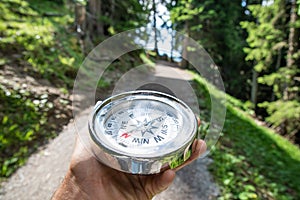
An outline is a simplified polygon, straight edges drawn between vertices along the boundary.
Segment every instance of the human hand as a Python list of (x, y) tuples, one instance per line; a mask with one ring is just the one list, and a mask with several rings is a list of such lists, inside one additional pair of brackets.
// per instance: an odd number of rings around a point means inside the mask
[(204, 141), (196, 139), (195, 140), (192, 145), (192, 154), (188, 160), (182, 165), (174, 169), (168, 169), (158, 174), (150, 175), (135, 175), (118, 171), (107, 166), (98, 161), (92, 154), (85, 149), (79, 139), (77, 138), (76, 147), (71, 160), (70, 168), (62, 184), (54, 195), (53, 200), (70, 199), (102, 199), (109, 200), (120, 199), (129, 200), (133, 199), (142, 200), (151, 199), (157, 194), (168, 188), (172, 183), (175, 177), (175, 172), (197, 159), (200, 155), (206, 151), (206, 145)]

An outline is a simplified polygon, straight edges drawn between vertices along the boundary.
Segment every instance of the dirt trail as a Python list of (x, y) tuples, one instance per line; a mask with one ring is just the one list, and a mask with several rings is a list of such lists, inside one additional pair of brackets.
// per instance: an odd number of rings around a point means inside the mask
[[(19, 169), (8, 181), (3, 183), (0, 192), (0, 199), (11, 200), (25, 200), (29, 199), (33, 200), (50, 199), (53, 193), (62, 180), (67, 170), (74, 145), (76, 134), (75, 124), (72, 120), (59, 135), (51, 142), (29, 158), (27, 164)], [(174, 182), (170, 188), (162, 193), (153, 198), (156, 200), (178, 200), (182, 199), (193, 200), (200, 200), (215, 199), (219, 194), (219, 189), (213, 181), (207, 167), (212, 162), (211, 158), (197, 159), (199, 160), (179, 171)], [(123, 76), (116, 85), (114, 93), (130, 89), (135, 89), (146, 83), (154, 83), (167, 86), (178, 98), (180, 98), (192, 107), (192, 109), (196, 109), (193, 94), (186, 93), (186, 87), (189, 81), (192, 77), (188, 72), (174, 67), (166, 66), (166, 63), (161, 63), (156, 66), (153, 76), (139, 76), (136, 79), (136, 72), (133, 71)], [(76, 126), (79, 130), (85, 124), (77, 124), (88, 115), (88, 111), (84, 110), (78, 117)], [(124, 80), (135, 80), (128, 84), (124, 84)]]

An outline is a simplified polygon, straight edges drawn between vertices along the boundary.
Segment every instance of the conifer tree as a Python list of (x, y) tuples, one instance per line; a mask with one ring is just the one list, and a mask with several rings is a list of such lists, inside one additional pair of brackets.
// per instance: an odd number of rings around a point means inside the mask
[[(269, 115), (265, 118), (274, 128), (278, 127), (283, 135), (287, 135), (295, 140), (298, 136), (300, 127), (299, 123), (300, 113), (299, 92), (299, 82), (297, 78), (299, 74), (299, 25), (298, 4), (294, 1), (288, 2), (284, 0), (275, 0), (274, 2), (262, 1), (262, 3), (248, 6), (252, 16), (257, 20), (254, 22), (245, 21), (240, 24), (247, 30), (248, 36), (247, 40), (249, 47), (244, 49), (247, 54), (246, 60), (255, 62), (254, 69), (258, 74), (258, 82), (260, 85), (259, 99), (263, 101), (257, 105), (264, 107)], [(261, 90), (266, 86), (272, 89), (272, 93), (265, 93)]]

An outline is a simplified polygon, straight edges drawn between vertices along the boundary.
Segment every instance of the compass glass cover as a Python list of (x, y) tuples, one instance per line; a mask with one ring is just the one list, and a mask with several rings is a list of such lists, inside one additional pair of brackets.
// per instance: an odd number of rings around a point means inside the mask
[(195, 133), (197, 128), (197, 124), (195, 116), (191, 110), (186, 104), (174, 97), (158, 92), (138, 92), (130, 95), (125, 94), (113, 97), (103, 102), (96, 107), (92, 125), (92, 138), (100, 147), (104, 148), (111, 153), (139, 157), (159, 157), (174, 152), (189, 143), (195, 137)]

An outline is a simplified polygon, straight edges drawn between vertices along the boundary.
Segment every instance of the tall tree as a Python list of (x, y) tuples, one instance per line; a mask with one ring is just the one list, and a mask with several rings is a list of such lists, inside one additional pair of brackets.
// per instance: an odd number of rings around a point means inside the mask
[[(244, 49), (247, 54), (246, 60), (255, 62), (254, 69), (258, 74), (258, 81), (261, 86), (258, 95), (259, 101), (264, 103), (257, 104), (261, 107), (265, 108), (269, 115), (266, 119), (269, 122), (275, 127), (280, 127), (281, 133), (294, 138), (299, 132), (300, 125), (299, 124), (300, 108), (299, 97), (295, 94), (300, 91), (296, 81), (296, 77), (299, 72), (297, 65), (299, 65), (299, 54), (298, 50), (299, 32), (299, 15), (297, 14), (298, 6), (295, 1), (275, 0), (274, 2), (262, 1), (262, 3), (248, 6), (249, 9), (256, 22), (242, 22), (242, 26), (247, 29), (248, 35), (247, 40), (249, 47)], [(272, 93), (261, 89), (267, 86), (272, 89)]]
[[(241, 23), (243, 28), (247, 29), (248, 35), (247, 41), (250, 46), (243, 49), (247, 54), (246, 61), (253, 61), (254, 65), (252, 82), (252, 93), (251, 98), (256, 107), (256, 97), (257, 85), (256, 80), (259, 75), (262, 75), (272, 68), (274, 61), (273, 57), (276, 58), (276, 56), (281, 57), (281, 53), (282, 49), (285, 45), (283, 41), (285, 36), (284, 32), (281, 29), (285, 21), (285, 17), (281, 17), (285, 14), (283, 9), (282, 11), (282, 6), (285, 7), (284, 4), (263, 5), (263, 1), (262, 3), (248, 6), (254, 19), (253, 21), (246, 21)], [(280, 59), (278, 63), (280, 65)], [(266, 95), (267, 97), (272, 95)]]
[[(189, 1), (181, 0), (179, 1), (171, 1), (170, 4), (175, 4), (175, 6), (168, 6), (171, 10), (171, 20), (174, 25), (175, 23), (175, 27), (176, 27), (183, 30), (183, 31), (186, 36), (183, 41), (182, 48), (182, 57), (187, 59), (188, 53), (187, 39), (190, 35), (190, 24), (196, 16), (200, 14), (203, 10), (203, 7), (199, 8), (198, 6), (193, 5), (193, 0), (187, 0)], [(188, 67), (188, 63), (186, 59), (182, 59), (181, 64), (182, 67)]]
[(208, 52), (212, 57), (215, 62), (220, 68), (221, 74), (225, 82), (226, 91), (238, 97), (245, 98), (247, 97), (242, 95), (247, 87), (247, 76), (250, 67), (243, 62), (245, 55), (242, 50), (245, 45), (244, 35), (245, 31), (243, 31), (239, 23), (239, 22), (245, 18), (245, 8), (242, 6), (240, 1), (234, 1), (226, 0), (222, 1), (214, 0), (199, 1), (193, 0), (187, 1), (176, 1), (176, 5), (171, 8), (171, 16), (172, 21), (176, 26), (177, 30), (182, 31), (189, 36), (199, 42)]
[(87, 29), (83, 30), (87, 37), (88, 37), (95, 43), (97, 43), (105, 38), (105, 37), (110, 36), (116, 33), (138, 27), (147, 23), (147, 18), (149, 11), (145, 3), (146, 0), (129, 0), (125, 1), (105, 0), (75, 0), (78, 1), (86, 1), (86, 16), (85, 20), (86, 28)]
[[(298, 63), (299, 65), (299, 55), (297, 55), (297, 53), (299, 49), (299, 41), (300, 31), (299, 24), (297, 28), (297, 22), (300, 22), (299, 20), (299, 16), (297, 13), (299, 8), (298, 7), (296, 3), (296, 0), (291, 0), (290, 18), (289, 27), (288, 45), (287, 62), (287, 69), (295, 72), (296, 71), (292, 69), (297, 66)], [(284, 100), (289, 100), (293, 98), (293, 96), (292, 96), (294, 92), (290, 91), (290, 87), (288, 86), (294, 84), (291, 82), (287, 82), (284, 88), (284, 92), (283, 97)], [(294, 74), (289, 74), (289, 78), (292, 82), (294, 78), (295, 77), (296, 73), (292, 73)]]

